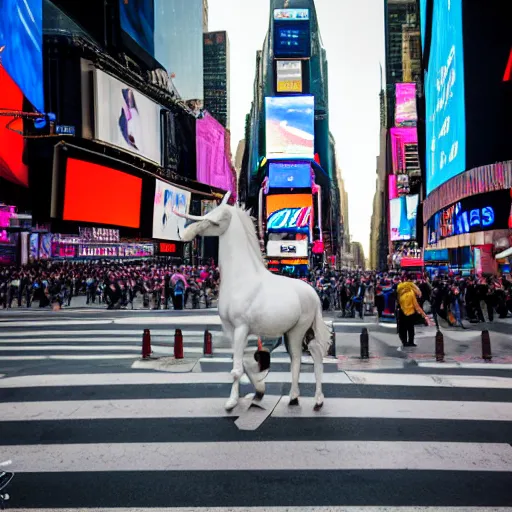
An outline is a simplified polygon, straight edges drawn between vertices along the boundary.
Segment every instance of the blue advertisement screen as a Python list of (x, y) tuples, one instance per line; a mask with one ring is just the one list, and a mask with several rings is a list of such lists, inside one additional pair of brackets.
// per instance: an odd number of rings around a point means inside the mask
[(427, 194), (442, 184), (465, 170), (466, 160), (465, 92), (464, 82), (463, 37), (461, 0), (434, 2), (432, 29), (432, 38), (428, 70), (425, 74), (427, 157), (426, 182)]
[(152, 56), (154, 55), (154, 28), (155, 24), (154, 15), (154, 0), (119, 0), (121, 29), (125, 32), (141, 47)]
[(308, 163), (269, 163), (269, 188), (311, 188), (311, 165)]
[(420, 26), (421, 38), (422, 50), (424, 50), (426, 24), (427, 8), (427, 1), (429, 0), (420, 0)]
[(412, 240), (416, 240), (416, 223), (417, 211), (419, 199), (419, 195), (409, 195), (390, 200), (391, 241)]
[(42, 46), (42, 0), (0, 0), (0, 60), (1, 64), (33, 106), (40, 112), (44, 112), (43, 73)]
[(274, 53), (275, 57), (302, 57), (306, 58), (311, 56), (311, 45), (310, 24), (309, 20), (299, 20), (293, 18), (287, 19), (274, 20), (274, 32), (273, 36), (274, 42)]
[(281, 159), (285, 160), (294, 159), (314, 159), (314, 96), (289, 96), (265, 97), (266, 133), (266, 156), (268, 160)]

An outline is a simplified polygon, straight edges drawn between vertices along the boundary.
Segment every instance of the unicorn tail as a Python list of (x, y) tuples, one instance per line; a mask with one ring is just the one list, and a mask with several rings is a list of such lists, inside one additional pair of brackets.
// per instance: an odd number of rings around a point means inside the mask
[(316, 344), (321, 349), (323, 356), (326, 356), (332, 343), (331, 331), (323, 319), (321, 306), (319, 304), (312, 327), (314, 334), (314, 339), (309, 343)]

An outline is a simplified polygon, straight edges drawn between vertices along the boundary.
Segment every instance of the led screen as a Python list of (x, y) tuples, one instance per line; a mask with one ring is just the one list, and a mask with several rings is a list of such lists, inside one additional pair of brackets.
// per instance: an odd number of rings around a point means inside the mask
[(511, 212), (511, 197), (508, 189), (494, 192), (472, 196), (439, 211), (427, 223), (429, 244), (434, 244), (441, 240), (452, 236), (497, 229), (508, 229)]
[(462, 0), (452, 0), (433, 3), (432, 39), (428, 69), (425, 73), (426, 119), (426, 141), (427, 149), (426, 182), (427, 194), (448, 180), (465, 170), (466, 162), (465, 92), (464, 79), (462, 8)]
[(140, 218), (142, 179), (108, 167), (68, 157), (66, 167), (63, 220), (136, 228), (140, 227)]
[(274, 29), (273, 33), (274, 49), (274, 55), (277, 57), (310, 57), (311, 53), (311, 41), (309, 15), (309, 9), (279, 9), (274, 11)]
[(416, 220), (419, 197), (416, 193), (416, 195), (403, 196), (390, 200), (390, 213), (391, 235), (391, 241), (412, 240), (416, 239)]
[(148, 98), (137, 91), (111, 76), (99, 70), (95, 70), (95, 138), (135, 153), (161, 165), (161, 124), (160, 117), (161, 107)]
[(417, 121), (416, 100), (416, 83), (396, 83), (396, 98), (395, 121), (396, 126), (415, 126)]
[(308, 163), (269, 163), (269, 188), (311, 188), (311, 165)]
[(29, 250), (30, 259), (37, 260), (39, 256), (39, 234), (35, 233), (32, 233), (31, 235), (30, 233)]
[(302, 66), (301, 61), (276, 61), (277, 85), (277, 92), (294, 93), (299, 93), (303, 92), (302, 75)]
[(279, 195), (268, 195), (266, 204), (267, 208), (266, 212), (267, 216), (267, 231), (274, 233), (309, 233), (309, 228), (312, 223), (312, 194), (297, 194)]
[(282, 96), (280, 97), (265, 97), (266, 132), (266, 156), (268, 160), (279, 159), (314, 159), (314, 96)]
[(119, 0), (120, 20), (122, 30), (128, 34), (134, 41), (151, 55), (154, 55), (154, 31), (155, 25), (154, 0)]
[(180, 241), (178, 230), (184, 231), (186, 220), (173, 214), (174, 209), (181, 213), (188, 213), (191, 199), (191, 193), (157, 179), (156, 184), (154, 202), (153, 225), (153, 238), (167, 240)]
[[(406, 127), (402, 128), (390, 128), (392, 151), (392, 155), (393, 169), (394, 173), (406, 173), (413, 169), (419, 169), (418, 149), (417, 146), (418, 142), (417, 131), (416, 127)], [(415, 165), (410, 165), (413, 163), (408, 158), (410, 152), (414, 153), (415, 159)]]
[(1, 64), (33, 106), (40, 112), (44, 112), (42, 45), (42, 0), (0, 0), (0, 60)]
[[(20, 185), (28, 186), (28, 168), (23, 163), (24, 140), (22, 135), (13, 131), (16, 130), (23, 132), (23, 122), (21, 119), (15, 120), (9, 116), (0, 116), (0, 177)], [(5, 69), (0, 64), (0, 88), (2, 97), (1, 101), (1, 105), (7, 109), (17, 111), (22, 110), (23, 104), (23, 94), (13, 80), (7, 73)], [(10, 129), (6, 127), (10, 123)]]

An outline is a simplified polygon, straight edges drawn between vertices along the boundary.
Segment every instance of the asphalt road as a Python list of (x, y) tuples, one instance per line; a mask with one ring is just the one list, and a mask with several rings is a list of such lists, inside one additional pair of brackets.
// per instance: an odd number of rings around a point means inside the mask
[[(447, 362), (440, 365), (433, 360), (433, 329), (420, 328), (416, 349), (400, 350), (394, 326), (376, 325), (374, 319), (335, 321), (337, 357), (324, 360), (325, 406), (320, 412), (313, 412), (314, 374), (307, 356), (301, 368), (301, 400), (298, 409), (287, 404), (290, 385), (289, 360), (282, 346), (274, 352), (262, 411), (243, 402), (230, 414), (222, 408), (230, 390), (231, 348), (221, 333), (216, 312), (135, 311), (79, 311), (0, 311), (0, 461), (13, 460), (9, 468), (17, 473), (10, 486), (11, 510), (152, 510), (158, 508), (177, 510), (251, 510), (308, 510), (309, 506), (341, 511), (348, 507), (430, 507), (434, 510), (458, 506), (463, 511), (512, 505), (512, 376), (506, 334), (493, 331), (495, 362), (485, 364), (478, 357), (479, 331), (445, 331)], [(140, 361), (141, 329), (151, 328), (155, 361)], [(184, 332), (185, 360), (172, 361), (174, 328), (180, 327)], [(359, 335), (365, 323), (370, 332), (370, 361), (359, 360)], [(203, 358), (203, 329), (214, 331), (214, 357)], [(240, 430), (241, 421), (253, 426), (255, 430)], [(252, 391), (250, 385), (242, 384), (242, 396)]]

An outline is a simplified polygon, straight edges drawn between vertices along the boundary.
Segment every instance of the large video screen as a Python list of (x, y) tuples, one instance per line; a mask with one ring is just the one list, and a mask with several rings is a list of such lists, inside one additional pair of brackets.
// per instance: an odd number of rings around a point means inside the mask
[(311, 56), (311, 40), (309, 14), (309, 9), (276, 9), (274, 12), (274, 27), (273, 36), (275, 57), (301, 57), (306, 58)]
[(395, 121), (395, 126), (415, 126), (417, 121), (416, 98), (416, 83), (396, 83), (396, 98)]
[(278, 60), (276, 63), (277, 87), (277, 92), (292, 93), (303, 93), (302, 68), (302, 64), (300, 60)]
[(42, 0), (0, 0), (0, 67), (4, 68), (18, 86), (29, 101), (40, 112), (44, 112), (43, 73), (42, 48)]
[(272, 233), (300, 233), (307, 234), (312, 223), (312, 214), (313, 216), (312, 204), (313, 198), (311, 194), (278, 194), (267, 196), (266, 203), (267, 227), (267, 232)]
[(95, 138), (135, 153), (160, 165), (161, 161), (161, 106), (127, 85), (100, 70), (95, 70)]
[(152, 56), (154, 55), (154, 33), (155, 23), (154, 0), (119, 0), (120, 17), (121, 29), (125, 32), (141, 47)]
[(314, 96), (293, 96), (265, 97), (266, 135), (266, 156), (268, 160), (279, 159), (314, 159)]
[(299, 162), (295, 163), (269, 163), (269, 188), (311, 188), (311, 165), (307, 162)]
[(167, 240), (180, 241), (178, 230), (183, 231), (187, 220), (177, 216), (173, 213), (174, 208), (181, 213), (185, 214), (189, 212), (191, 197), (191, 193), (162, 181), (157, 179), (156, 184), (154, 202), (153, 225), (153, 238)]
[(442, 184), (465, 170), (466, 164), (466, 131), (463, 38), (462, 13), (462, 0), (452, 0), (448, 2), (435, 2), (433, 8), (432, 39), (428, 69), (425, 75), (426, 117), (426, 145), (427, 149), (426, 168), (426, 182), (427, 194)]
[(63, 220), (70, 221), (76, 221), (132, 228), (139, 228), (142, 187), (142, 179), (112, 168), (68, 157), (66, 165)]
[[(417, 147), (418, 143), (417, 129), (414, 127), (395, 128), (390, 129), (392, 152), (393, 173), (406, 173), (414, 169), (419, 168), (418, 151)], [(414, 153), (416, 157), (415, 165), (410, 165), (414, 162), (407, 159), (410, 152)]]
[(414, 195), (403, 196), (390, 200), (391, 241), (416, 240), (416, 219), (419, 200), (419, 196), (416, 194)]
[[(12, 130), (16, 128), (22, 132), (23, 130), (23, 121), (19, 119), (15, 121), (16, 125), (12, 126), (13, 118), (8, 116), (0, 116), (0, 177), (8, 180), (19, 185), (28, 186), (28, 170), (27, 166), (23, 164), (24, 139), (22, 135)], [(21, 111), (23, 106), (23, 94), (12, 78), (0, 64), (0, 77), (1, 105), (10, 110)], [(6, 127), (11, 122), (11, 129)]]

